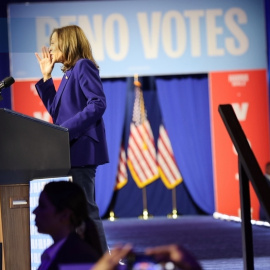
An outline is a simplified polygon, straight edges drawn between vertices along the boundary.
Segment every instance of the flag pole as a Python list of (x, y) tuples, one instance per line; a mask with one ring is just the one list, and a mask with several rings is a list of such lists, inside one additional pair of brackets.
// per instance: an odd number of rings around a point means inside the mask
[[(133, 113), (130, 134), (133, 135), (129, 137), (128, 156), (127, 162), (130, 169), (132, 175), (139, 188), (142, 188), (143, 206), (143, 213), (138, 217), (145, 220), (152, 216), (148, 214), (147, 205), (147, 200), (146, 189), (145, 187), (151, 179), (153, 181), (158, 178), (158, 168), (156, 162), (156, 157), (151, 153), (155, 153), (155, 148), (153, 136), (150, 125), (147, 119), (147, 114), (144, 103), (143, 94), (140, 83), (138, 74), (134, 74), (135, 98), (133, 109)], [(150, 168), (150, 166), (153, 167), (155, 166), (155, 168)]]
[(109, 216), (108, 220), (111, 221), (115, 221), (117, 218), (115, 215), (114, 211), (112, 209), (109, 214)]
[(143, 214), (138, 217), (141, 219), (142, 219), (146, 220), (153, 217), (154, 216), (150, 215), (147, 209), (147, 199), (146, 188), (144, 187), (142, 188), (143, 196)]
[(177, 219), (179, 216), (177, 210), (176, 192), (176, 188), (174, 187), (172, 190), (172, 207), (173, 205), (172, 213), (168, 214), (167, 217), (170, 218)]
[(119, 191), (115, 189), (113, 195), (109, 208), (110, 208), (110, 210), (108, 218), (109, 221), (113, 221), (117, 220), (117, 218), (114, 212), (114, 209), (116, 198), (118, 192)]

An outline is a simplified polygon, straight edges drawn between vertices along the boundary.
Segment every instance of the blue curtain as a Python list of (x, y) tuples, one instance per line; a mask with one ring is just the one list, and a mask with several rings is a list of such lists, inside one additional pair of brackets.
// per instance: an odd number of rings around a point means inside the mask
[[(116, 216), (120, 218), (123, 217), (137, 217), (141, 215), (143, 211), (143, 191), (137, 187), (128, 170), (128, 183), (120, 190), (115, 192), (113, 198), (110, 209), (114, 211)], [(146, 187), (147, 207), (149, 214), (156, 216), (165, 216), (172, 212), (173, 205), (172, 196), (172, 191), (167, 189), (164, 185), (160, 178)], [(155, 77), (141, 77), (139, 79), (142, 84), (143, 95), (148, 118), (151, 126), (155, 141), (156, 144), (159, 133), (159, 126), (161, 122), (161, 116), (160, 107), (157, 94), (155, 81)], [(183, 183), (176, 187), (176, 205), (179, 215), (185, 215), (204, 214), (204, 212), (195, 204), (186, 188), (185, 184)], [(127, 100), (124, 139), (125, 147), (127, 148), (130, 129), (130, 123), (132, 118), (132, 114), (134, 102), (134, 93), (133, 78), (127, 78)]]
[(106, 135), (107, 139), (110, 162), (108, 164), (102, 165), (97, 168), (96, 179), (96, 201), (99, 207), (101, 217), (105, 214), (112, 198), (115, 185), (119, 155), (120, 146), (122, 141), (124, 119), (125, 117), (126, 93), (126, 79), (112, 79), (110, 80), (103, 80), (103, 84), (104, 90), (107, 100), (107, 108), (104, 115), (104, 119), (106, 130)]
[(208, 84), (208, 80), (207, 75), (196, 75), (192, 76), (157, 77), (156, 81), (159, 101), (164, 123), (169, 135), (175, 156), (177, 162), (188, 190), (194, 200), (201, 209), (210, 214), (214, 212), (213, 172), (212, 164), (209, 105)]

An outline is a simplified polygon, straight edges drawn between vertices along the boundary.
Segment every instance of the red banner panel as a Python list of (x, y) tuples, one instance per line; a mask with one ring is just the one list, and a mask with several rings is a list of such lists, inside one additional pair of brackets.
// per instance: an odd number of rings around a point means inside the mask
[[(52, 122), (51, 118), (49, 114), (45, 108), (42, 102), (39, 97), (37, 92), (35, 88), (36, 81), (26, 80), (28, 81), (17, 81), (13, 84), (12, 89), (12, 109), (17, 112), (33, 117), (40, 119), (45, 121)], [(55, 86), (57, 90), (61, 80), (60, 79), (58, 80), (54, 80)]]
[[(244, 131), (254, 153), (263, 172), (265, 165), (269, 160), (269, 114), (268, 101), (267, 70), (249, 70), (247, 71), (217, 72), (213, 72), (209, 74), (211, 112), (212, 122), (213, 160), (214, 168), (216, 211), (225, 214), (235, 216), (240, 216), (240, 201), (238, 171), (238, 158), (235, 149), (218, 111), (219, 104), (232, 104), (237, 117)], [(259, 202), (253, 189), (251, 186), (251, 215), (253, 219), (259, 219)]]

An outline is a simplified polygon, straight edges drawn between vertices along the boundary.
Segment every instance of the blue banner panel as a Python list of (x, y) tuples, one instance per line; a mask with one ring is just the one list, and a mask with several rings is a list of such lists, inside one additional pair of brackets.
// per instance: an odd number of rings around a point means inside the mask
[[(94, 56), (101, 68), (101, 77), (118, 77), (138, 75), (156, 75), (179, 74), (204, 73), (211, 71), (218, 71), (250, 69), (263, 69), (267, 67), (264, 0), (203, 0), (194, 0), (190, 1), (180, 0), (170, 0), (168, 1), (127, 1), (61, 2), (14, 4), (9, 4), (9, 34), (11, 58), (11, 73), (16, 78), (40, 78), (40, 72), (34, 53), (40, 51), (43, 45), (49, 46), (49, 38), (51, 31), (55, 28), (71, 24), (76, 24), (83, 28), (92, 46)], [(55, 69), (53, 76), (62, 77), (61, 70)]]

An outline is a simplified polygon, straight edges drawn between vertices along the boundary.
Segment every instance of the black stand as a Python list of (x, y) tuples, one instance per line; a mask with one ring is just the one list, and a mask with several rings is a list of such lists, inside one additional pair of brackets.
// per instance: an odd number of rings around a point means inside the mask
[(261, 170), (252, 150), (231, 105), (227, 104), (219, 106), (219, 112), (236, 150), (238, 154), (239, 166), (239, 176), (240, 192), (241, 208), (242, 230), (243, 260), (244, 258), (244, 269), (249, 270), (253, 270), (254, 268), (253, 243), (250, 210), (250, 203), (249, 180), (250, 180), (258, 198), (265, 211), (268, 221), (270, 221), (270, 201), (268, 198), (270, 193), (270, 189)]
[(252, 228), (250, 220), (251, 220), (250, 209), (250, 196), (249, 181), (244, 169), (240, 161), (239, 162), (239, 170), (240, 192), (241, 212), (241, 216), (242, 224), (241, 222), (242, 234), (242, 245), (243, 253), (244, 265), (244, 269), (254, 270), (254, 260), (253, 247)]

